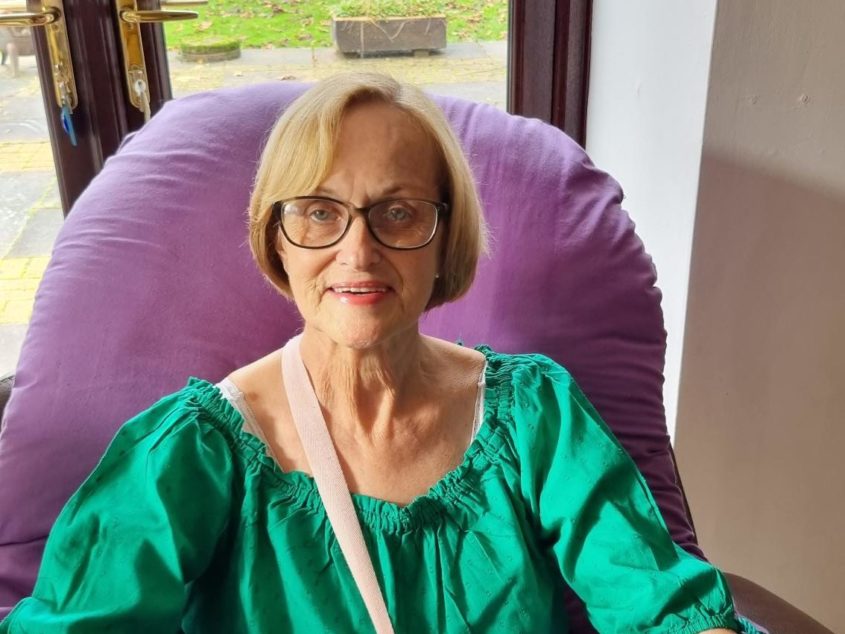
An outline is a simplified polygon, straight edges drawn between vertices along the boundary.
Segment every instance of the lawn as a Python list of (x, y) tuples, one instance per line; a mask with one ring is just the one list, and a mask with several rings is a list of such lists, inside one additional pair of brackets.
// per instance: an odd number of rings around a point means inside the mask
[[(166, 23), (165, 28), (167, 47), (177, 49), (184, 38), (199, 35), (237, 37), (245, 48), (304, 47), (327, 47), (332, 45), (331, 26), (332, 1), (306, 0), (253, 0), (248, 2), (229, 0), (209, 0), (208, 5), (189, 9), (199, 12), (198, 20)], [(449, 41), (481, 41), (506, 39), (508, 0), (450, 0), (443, 3), (447, 20), (447, 37)]]

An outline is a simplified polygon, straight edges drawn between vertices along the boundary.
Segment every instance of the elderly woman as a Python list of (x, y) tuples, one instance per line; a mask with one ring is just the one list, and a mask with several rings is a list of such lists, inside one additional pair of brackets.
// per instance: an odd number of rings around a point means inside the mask
[[(237, 370), (218, 385), (197, 379), (124, 425), (94, 472), (62, 511), (49, 538), (33, 596), (22, 601), (0, 627), (0, 632), (149, 633), (372, 632), (374, 601), (397, 632), (568, 632), (560, 594), (567, 583), (584, 599), (591, 620), (600, 632), (698, 632), (755, 631), (736, 617), (725, 581), (715, 569), (683, 552), (671, 540), (643, 478), (565, 370), (541, 355), (501, 355), (485, 347), (470, 349), (420, 334), (419, 321), (426, 309), (458, 298), (470, 287), (486, 236), (468, 164), (442, 113), (421, 91), (376, 74), (338, 76), (316, 85), (286, 111), (272, 131), (261, 160), (250, 207), (250, 239), (255, 259), (271, 284), (295, 302), (304, 322), (302, 334), (282, 349)], [(300, 433), (302, 391), (316, 399), (313, 413), (330, 437), (352, 499), (354, 532), (360, 527), (379, 596), (366, 604), (314, 479), (315, 461)], [(305, 367), (304, 384), (291, 373), (289, 362)]]

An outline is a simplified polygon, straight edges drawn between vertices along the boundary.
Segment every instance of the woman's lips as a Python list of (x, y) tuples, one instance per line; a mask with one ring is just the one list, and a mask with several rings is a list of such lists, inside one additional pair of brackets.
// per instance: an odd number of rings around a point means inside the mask
[(326, 291), (338, 299), (341, 303), (360, 306), (367, 305), (372, 305), (382, 301), (393, 291), (389, 286), (379, 283), (345, 283), (334, 285)]

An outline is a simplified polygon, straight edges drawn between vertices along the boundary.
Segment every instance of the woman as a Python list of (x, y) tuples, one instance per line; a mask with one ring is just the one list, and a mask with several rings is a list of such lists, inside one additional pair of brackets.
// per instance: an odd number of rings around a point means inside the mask
[[(318, 84), (289, 108), (272, 131), (261, 160), (250, 207), (250, 242), (258, 265), (273, 285), (296, 302), (304, 324), (298, 347), (353, 499), (393, 627), (398, 632), (567, 632), (560, 596), (566, 582), (582, 597), (599, 632), (754, 632), (735, 617), (726, 584), (717, 571), (673, 545), (642, 477), (564, 369), (540, 355), (499, 355), (488, 348), (470, 349), (421, 335), (417, 324), (425, 309), (456, 299), (468, 289), (485, 242), (483, 222), (468, 166), (441, 112), (420, 92), (379, 75), (338, 76)], [(217, 386), (197, 379), (124, 425), (93, 474), (66, 505), (50, 535), (35, 590), (0, 625), (0, 632), (241, 632), (372, 631), (371, 621), (320, 500), (287, 394), (291, 377), (282, 371), (281, 350), (236, 371)]]

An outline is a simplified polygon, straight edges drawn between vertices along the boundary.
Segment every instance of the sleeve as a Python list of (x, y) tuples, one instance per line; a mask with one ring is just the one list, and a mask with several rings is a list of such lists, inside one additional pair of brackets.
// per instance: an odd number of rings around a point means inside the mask
[(197, 408), (178, 394), (166, 398), (122, 426), (96, 468), (63, 508), (50, 532), (32, 596), (21, 601), (0, 626), (0, 634), (74, 634), (179, 632), (186, 596), (186, 585), (203, 573), (227, 524), (231, 497), (232, 459), (226, 438), (212, 424), (201, 422)]
[(725, 579), (712, 565), (695, 558), (673, 543), (645, 481), (631, 459), (565, 370), (547, 358), (532, 357), (514, 391), (515, 442), (521, 465), (521, 493), (538, 528), (543, 546), (550, 552), (563, 577), (585, 603), (589, 619), (601, 634), (639, 632), (667, 634), (693, 634), (717, 627), (752, 634), (756, 629), (737, 618)]

